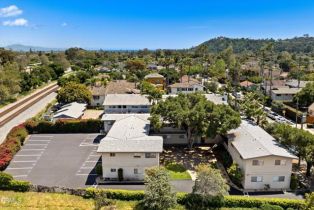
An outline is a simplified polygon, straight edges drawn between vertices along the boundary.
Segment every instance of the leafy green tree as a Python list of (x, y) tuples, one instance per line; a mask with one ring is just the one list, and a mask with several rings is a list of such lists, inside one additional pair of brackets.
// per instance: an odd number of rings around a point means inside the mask
[(147, 169), (145, 172), (145, 194), (142, 203), (146, 209), (159, 210), (169, 209), (175, 206), (176, 204), (176, 194), (172, 191), (172, 187), (170, 183), (170, 177), (166, 169), (165, 168), (153, 167), (154, 168)]
[(86, 103), (90, 103), (91, 99), (92, 96), (90, 90), (84, 85), (71, 82), (67, 84), (58, 91), (57, 99), (59, 103), (68, 103), (75, 102)]
[(209, 70), (209, 75), (212, 77), (219, 79), (224, 79), (226, 76), (226, 64), (224, 60), (222, 59), (217, 59), (213, 65), (212, 64)]
[(13, 95), (19, 93), (20, 89), (21, 91), (20, 84), (21, 78), (18, 70), (19, 68), (17, 64), (15, 63), (7, 63), (2, 67), (2, 69), (0, 65), (0, 102), (6, 100), (10, 98), (12, 98)]
[(314, 101), (314, 82), (308, 82), (305, 87), (299, 92), (294, 96), (294, 101), (297, 101), (297, 99), (299, 100), (299, 104), (303, 106), (307, 107), (313, 103)]
[(305, 202), (305, 208), (303, 209), (308, 210), (314, 210), (314, 193), (312, 192), (307, 194), (306, 193), (305, 199), (306, 197)]
[(204, 196), (223, 196), (228, 195), (229, 186), (227, 185), (226, 181), (222, 176), (219, 170), (213, 168), (208, 165), (204, 164), (200, 164), (196, 169), (197, 175), (193, 189), (193, 193), (200, 194)]
[(218, 85), (217, 82), (213, 81), (209, 81), (211, 82), (206, 82), (205, 85), (206, 89), (211, 92), (214, 93), (216, 93), (218, 89)]
[(266, 116), (262, 106), (261, 104), (261, 100), (259, 100), (259, 97), (254, 93), (247, 93), (244, 97), (243, 101), (241, 105), (241, 109), (244, 113), (247, 118), (250, 119), (256, 119), (258, 126), (261, 122), (261, 121), (265, 120)]
[(154, 129), (159, 130), (166, 122), (172, 126), (180, 128), (186, 131), (189, 144), (190, 147), (193, 147), (195, 137), (200, 136), (208, 136), (213, 137), (219, 134), (225, 134), (228, 130), (239, 127), (241, 121), (239, 113), (235, 112), (231, 107), (224, 105), (216, 105), (206, 99), (205, 96), (199, 93), (194, 93), (192, 94), (180, 94), (176, 97), (168, 97), (165, 101), (161, 101), (152, 107), (151, 112), (151, 123)]
[(158, 102), (161, 98), (162, 100), (162, 91), (157, 88), (152, 84), (146, 81), (144, 81), (140, 84), (141, 94), (147, 95), (148, 100), (154, 104)]

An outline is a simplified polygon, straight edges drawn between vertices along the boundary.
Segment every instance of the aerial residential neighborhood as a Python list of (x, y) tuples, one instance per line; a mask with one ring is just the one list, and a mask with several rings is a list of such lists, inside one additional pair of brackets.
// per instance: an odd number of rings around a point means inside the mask
[(187, 210), (193, 209), (248, 210), (314, 210), (314, 39), (313, 34), (314, 2), (302, 0), (298, 1), (251, 2), (245, 1), (160, 1), (156, 2), (106, 1), (9, 1), (5, 0), (0, 3), (0, 209), (61, 209), (104, 210), (108, 209)]

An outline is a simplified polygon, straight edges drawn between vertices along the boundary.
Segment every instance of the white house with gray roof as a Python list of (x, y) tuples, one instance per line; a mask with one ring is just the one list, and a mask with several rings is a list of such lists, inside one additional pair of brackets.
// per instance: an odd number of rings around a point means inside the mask
[(85, 109), (86, 111), (87, 104), (82, 103), (72, 102), (73, 103), (66, 104), (61, 107), (61, 109), (60, 109), (54, 113), (53, 118), (54, 120), (63, 119), (80, 119), (84, 114)]
[(97, 152), (102, 155), (102, 160), (103, 176), (104, 180), (118, 180), (118, 171), (122, 169), (123, 176), (123, 180), (132, 180), (143, 181), (145, 169), (154, 166), (159, 166), (159, 155), (163, 149), (163, 138), (160, 136), (149, 136), (150, 123), (148, 119), (149, 115), (145, 114), (119, 114), (115, 115), (105, 115), (104, 121), (108, 121), (112, 120), (113, 122), (105, 138), (102, 139), (99, 145)]
[(243, 120), (240, 126), (236, 129), (230, 131), (227, 135), (228, 139), (225, 145), (227, 148), (234, 162), (238, 164), (244, 174), (244, 178), (242, 184), (244, 189), (248, 191), (253, 190), (265, 190), (263, 189), (278, 190), (289, 189), (292, 170), (292, 160), (297, 158), (280, 145), (273, 137), (260, 127), (251, 122)]
[(149, 110), (151, 106), (151, 104), (145, 95), (137, 94), (108, 94), (106, 96), (103, 104), (105, 113), (149, 113)]

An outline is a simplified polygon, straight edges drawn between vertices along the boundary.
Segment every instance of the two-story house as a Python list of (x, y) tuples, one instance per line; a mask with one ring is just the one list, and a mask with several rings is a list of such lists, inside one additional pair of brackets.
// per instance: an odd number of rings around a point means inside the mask
[(260, 127), (252, 122), (243, 120), (240, 127), (231, 131), (227, 134), (228, 139), (225, 145), (233, 159), (239, 166), (243, 173), (244, 177), (242, 184), (244, 189), (248, 191), (253, 190), (278, 190), (289, 189), (292, 170), (292, 160), (297, 158), (280, 145), (273, 137)]
[(189, 93), (192, 93), (205, 90), (205, 87), (197, 80), (189, 76), (185, 75), (180, 78), (180, 82), (179, 83), (175, 83), (171, 85), (168, 86), (169, 92), (169, 94)]
[(144, 77), (144, 80), (152, 84), (156, 87), (161, 90), (165, 90), (164, 89), (166, 85), (166, 81), (163, 75), (161, 75), (157, 73), (151, 73), (153, 74), (149, 74)]
[(145, 95), (137, 94), (108, 94), (106, 96), (103, 104), (105, 113), (149, 113), (150, 108), (151, 104)]
[(103, 176), (104, 180), (118, 180), (119, 174), (120, 173), (125, 181), (143, 181), (145, 169), (155, 166), (159, 166), (159, 155), (163, 149), (163, 138), (160, 136), (149, 136), (149, 123), (148, 116), (140, 117), (136, 114), (128, 116), (120, 113), (121, 117), (117, 116), (113, 117), (114, 122), (107, 134), (106, 137), (101, 140), (97, 152), (102, 155), (102, 160)]

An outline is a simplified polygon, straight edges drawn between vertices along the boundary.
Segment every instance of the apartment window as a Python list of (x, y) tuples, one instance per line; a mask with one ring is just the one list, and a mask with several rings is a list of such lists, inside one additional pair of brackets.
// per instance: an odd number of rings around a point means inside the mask
[(109, 106), (109, 108), (116, 108), (116, 106)]
[(182, 91), (187, 91), (187, 88), (182, 88)]
[(286, 160), (275, 160), (275, 165), (286, 165)]
[(193, 88), (188, 88), (188, 91), (193, 91)]
[(141, 108), (147, 108), (147, 106), (141, 106)]
[(138, 106), (132, 106), (132, 108), (138, 108)]
[(156, 153), (145, 153), (145, 158), (156, 158)]
[(285, 180), (285, 176), (275, 176), (274, 178), (273, 176), (273, 181), (276, 182), (284, 182)]
[(115, 157), (115, 153), (110, 153), (110, 157)]
[(178, 93), (180, 90), (181, 92), (181, 88), (177, 88)]
[(260, 160), (253, 160), (252, 163), (253, 166), (258, 166), (263, 165), (264, 161)]
[(251, 182), (263, 182), (263, 177), (261, 176), (252, 176), (251, 178)]
[(111, 168), (110, 172), (111, 171), (112, 172), (116, 172), (116, 169), (115, 168)]
[(119, 105), (118, 104), (118, 108), (121, 108), (123, 106)]
[(124, 108), (126, 108), (126, 105), (121, 106)]
[(195, 88), (195, 91), (198, 91), (198, 88)]
[(139, 174), (139, 172), (137, 168), (134, 168), (134, 174)]
[(133, 157), (136, 158), (141, 158), (141, 154), (137, 153), (134, 153)]
[(95, 100), (99, 100), (100, 96), (95, 96), (97, 95), (93, 96), (94, 101)]

